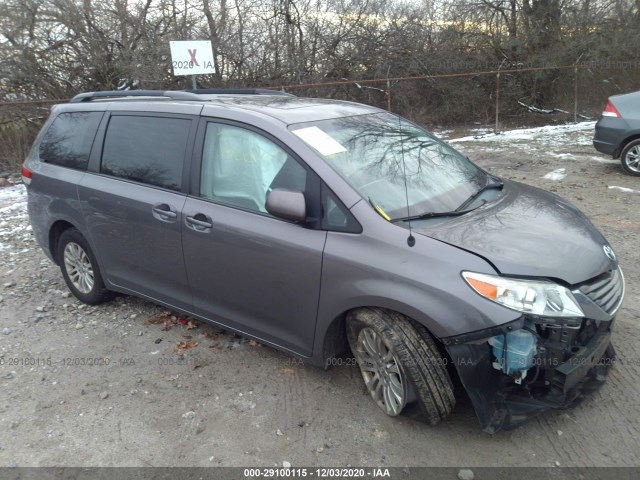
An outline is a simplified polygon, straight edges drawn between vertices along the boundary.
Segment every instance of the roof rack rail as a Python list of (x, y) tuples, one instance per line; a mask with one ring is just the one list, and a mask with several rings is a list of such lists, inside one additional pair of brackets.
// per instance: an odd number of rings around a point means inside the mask
[(163, 97), (175, 100), (203, 100), (199, 95), (206, 94), (215, 94), (222, 95), (226, 94), (233, 95), (264, 95), (287, 96), (295, 96), (289, 93), (277, 90), (262, 89), (256, 88), (212, 88), (208, 89), (194, 89), (178, 91), (150, 90), (143, 90), (103, 91), (82, 93), (77, 95), (70, 99), (69, 103), (75, 103), (88, 102), (98, 99), (133, 97)]
[(103, 91), (82, 93), (75, 96), (70, 100), (70, 103), (90, 102), (95, 99), (99, 99), (129, 97), (164, 97), (176, 100), (202, 100), (196, 94), (183, 91), (142, 90), (128, 90), (124, 91)]
[(265, 95), (288, 96), (294, 96), (294, 95), (283, 91), (260, 88), (208, 88), (204, 89), (188, 89), (183, 91), (196, 94), (217, 94), (222, 95), (226, 94), (233, 95)]

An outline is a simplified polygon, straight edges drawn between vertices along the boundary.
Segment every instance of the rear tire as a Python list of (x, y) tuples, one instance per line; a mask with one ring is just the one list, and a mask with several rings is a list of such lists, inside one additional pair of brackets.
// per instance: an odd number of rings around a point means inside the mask
[(102, 303), (110, 299), (113, 295), (105, 287), (97, 261), (86, 240), (76, 228), (71, 228), (64, 231), (59, 238), (57, 248), (57, 259), (65, 281), (74, 296), (84, 303), (92, 305)]
[(434, 340), (426, 329), (421, 325), (411, 321), (399, 313), (377, 308), (363, 308), (351, 312), (347, 317), (347, 337), (352, 351), (359, 365), (367, 389), (378, 406), (390, 416), (395, 416), (401, 413), (421, 421), (434, 425), (449, 416), (455, 404), (453, 385), (446, 369), (446, 362), (440, 354)]
[(640, 139), (636, 139), (628, 143), (623, 149), (620, 157), (623, 169), (629, 174), (635, 176), (640, 176)]

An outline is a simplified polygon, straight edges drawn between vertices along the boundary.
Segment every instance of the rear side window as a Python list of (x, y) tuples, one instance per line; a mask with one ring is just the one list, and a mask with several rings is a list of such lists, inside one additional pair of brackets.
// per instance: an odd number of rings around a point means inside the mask
[(56, 117), (44, 135), (39, 148), (39, 156), (42, 161), (53, 164), (75, 169), (86, 169), (91, 149), (97, 129), (103, 114), (102, 112), (73, 112), (69, 113), (62, 113)]
[(190, 128), (191, 120), (175, 118), (136, 116), (111, 116), (104, 141), (101, 172), (113, 176), (173, 190), (181, 190), (183, 166)]

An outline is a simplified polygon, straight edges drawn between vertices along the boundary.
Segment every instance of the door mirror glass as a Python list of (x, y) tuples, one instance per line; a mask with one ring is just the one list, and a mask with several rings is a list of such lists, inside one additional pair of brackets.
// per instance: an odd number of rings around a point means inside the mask
[(275, 217), (298, 222), (303, 222), (306, 218), (306, 204), (304, 194), (299, 191), (294, 191), (278, 188), (273, 190), (268, 194), (266, 202), (266, 208), (269, 214)]

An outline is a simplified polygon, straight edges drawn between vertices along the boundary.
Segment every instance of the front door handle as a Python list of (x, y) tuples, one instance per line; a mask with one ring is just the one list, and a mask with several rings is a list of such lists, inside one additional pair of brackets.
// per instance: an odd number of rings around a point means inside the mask
[(177, 219), (177, 212), (171, 209), (170, 205), (164, 204), (157, 204), (152, 207), (153, 212), (157, 215), (165, 219)]
[(186, 222), (196, 227), (203, 229), (207, 228), (208, 229), (213, 227), (212, 222), (208, 221), (207, 217), (203, 214), (199, 213), (194, 216), (186, 216)]

